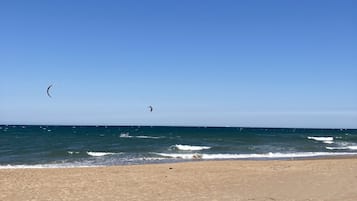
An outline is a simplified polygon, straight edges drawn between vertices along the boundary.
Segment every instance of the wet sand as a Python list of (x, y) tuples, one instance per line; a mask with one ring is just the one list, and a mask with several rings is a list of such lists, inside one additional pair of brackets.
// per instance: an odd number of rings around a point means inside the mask
[(348, 201), (357, 200), (357, 158), (346, 158), (342, 159), (293, 160), (279, 161), (204, 161), (169, 164), (157, 164), (124, 166), (81, 168), (31, 169), (0, 169), (0, 200), (17, 200), (103, 200), (107, 201), (116, 200), (235, 200), (252, 200), (256, 201), (265, 200), (317, 200), (341, 200)]

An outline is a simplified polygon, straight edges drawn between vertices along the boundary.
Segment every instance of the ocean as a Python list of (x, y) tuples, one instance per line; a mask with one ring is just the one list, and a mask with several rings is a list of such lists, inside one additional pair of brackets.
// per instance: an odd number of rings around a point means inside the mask
[(0, 168), (41, 168), (74, 167), (103, 166), (157, 163), (164, 163), (203, 160), (220, 160), (225, 159), (250, 160), (289, 159), (357, 155), (357, 129), (305, 129), (283, 128), (251, 128), (229, 127), (184, 127), (144, 126), (76, 126), (0, 125)]

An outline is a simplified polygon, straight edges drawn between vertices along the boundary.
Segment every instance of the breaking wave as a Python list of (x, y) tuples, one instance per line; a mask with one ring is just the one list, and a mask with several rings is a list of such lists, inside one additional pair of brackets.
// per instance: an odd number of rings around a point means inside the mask
[(116, 154), (117, 153), (109, 152), (92, 152), (88, 151), (87, 153), (88, 155), (98, 157), (103, 156)]
[(212, 147), (204, 146), (200, 146), (184, 145), (177, 144), (173, 146), (175, 148), (179, 150), (188, 151), (193, 151), (206, 150), (211, 148)]
[(149, 136), (142, 135), (140, 136), (132, 136), (128, 134), (130, 133), (122, 133), (118, 136), (121, 138), (137, 138), (141, 139), (139, 138), (144, 139), (159, 139), (163, 137)]
[(312, 140), (319, 141), (320, 141), (327, 144), (332, 144), (334, 139), (333, 137), (312, 137), (308, 136), (307, 138)]
[(347, 146), (343, 147), (326, 147), (326, 149), (333, 150), (357, 150), (357, 146)]

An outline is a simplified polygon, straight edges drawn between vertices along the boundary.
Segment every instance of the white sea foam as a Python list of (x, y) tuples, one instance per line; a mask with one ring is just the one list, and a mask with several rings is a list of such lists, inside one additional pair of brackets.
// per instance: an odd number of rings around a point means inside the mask
[(122, 138), (130, 138), (133, 137), (129, 135), (129, 133), (121, 133), (119, 137)]
[(138, 158), (138, 160), (149, 161), (153, 161), (164, 160), (167, 158), (157, 157), (144, 157), (142, 158)]
[(134, 138), (149, 139), (158, 139), (162, 137), (150, 136), (132, 136), (128, 134), (130, 133), (121, 133), (119, 137), (122, 138)]
[(158, 155), (170, 158), (187, 159), (247, 159), (262, 158), (260, 159), (269, 158), (304, 158), (309, 157), (330, 156), (334, 156), (353, 155), (357, 155), (357, 153), (350, 153), (346, 152), (342, 153), (326, 152), (309, 152), (287, 153), (273, 153), (269, 152), (271, 153), (259, 154), (196, 154), (198, 153), (190, 154), (179, 154), (161, 153), (157, 153)]
[(357, 150), (357, 146), (346, 146), (342, 147), (326, 147), (326, 149), (333, 150)]
[(348, 146), (349, 149), (353, 150), (357, 150), (357, 146)]
[(333, 146), (326, 147), (326, 149), (333, 150), (357, 150), (357, 143), (342, 141), (340, 141), (335, 143), (335, 146), (331, 147)]
[(1, 164), (0, 169), (34, 169), (51, 168), (73, 168), (90, 167), (101, 167), (101, 165), (94, 165), (76, 164), (72, 164), (68, 163), (62, 164), (62, 163), (60, 164), (45, 164), (27, 165), (2, 165)]
[(158, 139), (162, 137), (148, 136), (133, 136), (131, 137), (137, 138), (150, 139)]
[(333, 141), (334, 138), (332, 137), (310, 137), (310, 136), (306, 138), (311, 139), (318, 141)]
[(204, 146), (199, 146), (183, 145), (177, 144), (175, 145), (174, 146), (174, 147), (180, 150), (189, 151), (196, 151), (209, 149), (212, 147)]
[(79, 154), (81, 152), (75, 151), (67, 151), (68, 154)]
[(87, 152), (88, 155), (98, 157), (103, 156), (116, 154), (112, 152)]
[(313, 140), (320, 141), (327, 144), (332, 144), (334, 139), (333, 137), (312, 137), (308, 136), (307, 138)]

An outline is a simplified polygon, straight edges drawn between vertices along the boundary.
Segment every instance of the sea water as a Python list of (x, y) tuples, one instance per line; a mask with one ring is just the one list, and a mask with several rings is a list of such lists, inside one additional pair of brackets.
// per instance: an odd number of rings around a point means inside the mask
[(357, 155), (357, 130), (349, 129), (305, 129), (281, 128), (200, 127), (126, 126), (60, 126), (18, 125), (0, 125), (0, 168), (86, 167), (152, 163), (164, 163), (197, 160), (244, 159), (260, 160), (269, 159), (288, 159), (318, 157), (343, 156)]

